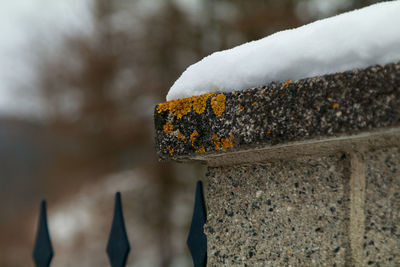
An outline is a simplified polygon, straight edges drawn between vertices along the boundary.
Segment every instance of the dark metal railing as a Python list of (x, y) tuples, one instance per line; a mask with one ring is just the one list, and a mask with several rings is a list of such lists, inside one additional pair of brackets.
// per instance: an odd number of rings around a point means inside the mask
[(122, 209), (121, 196), (120, 192), (117, 192), (116, 194), (113, 220), (109, 238), (106, 251), (110, 261), (112, 267), (121, 267), (125, 266), (128, 255), (130, 251), (130, 246), (125, 226)]
[(191, 253), (195, 267), (202, 267), (206, 266), (207, 252), (207, 241), (206, 236), (204, 233), (204, 226), (206, 222), (206, 211), (204, 201), (202, 182), (198, 181), (196, 186), (195, 201), (193, 213), (192, 220), (187, 240), (187, 244)]
[(48, 229), (47, 221), (46, 208), (46, 203), (44, 199), (41, 203), (40, 209), (39, 222), (36, 240), (33, 253), (33, 258), (35, 263), (37, 267), (45, 267), (49, 266), (54, 254), (52, 246)]
[[(194, 267), (205, 267), (207, 258), (207, 240), (203, 230), (206, 222), (206, 210), (205, 208), (202, 182), (198, 181), (196, 186), (195, 201), (192, 220), (187, 241), (188, 246), (192, 256)], [(125, 267), (130, 250), (130, 246), (125, 226), (120, 192), (116, 192), (114, 214), (110, 233), (106, 250), (111, 266), (112, 267)], [(40, 207), (39, 221), (36, 240), (33, 253), (33, 259), (36, 267), (49, 267), (54, 254), (51, 241), (47, 220), (46, 201), (42, 200)]]

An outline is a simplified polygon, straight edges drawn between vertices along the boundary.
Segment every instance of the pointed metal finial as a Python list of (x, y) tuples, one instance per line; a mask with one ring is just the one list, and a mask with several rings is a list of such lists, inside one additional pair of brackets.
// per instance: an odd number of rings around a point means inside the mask
[(46, 209), (46, 201), (42, 199), (40, 210), (39, 222), (36, 240), (33, 253), (33, 257), (36, 267), (49, 267), (53, 256), (53, 250), (49, 233), (48, 229)]
[(187, 244), (191, 253), (194, 265), (194, 267), (202, 267), (206, 266), (207, 256), (207, 241), (206, 236), (204, 233), (204, 226), (206, 222), (206, 211), (204, 201), (202, 183), (201, 181), (198, 181), (196, 187), (195, 201), (193, 215), (189, 233), (187, 241)]
[(114, 215), (110, 234), (106, 250), (112, 267), (124, 267), (130, 250), (130, 246), (126, 231), (123, 215), (122, 208), (121, 200), (121, 196), (120, 192), (116, 192), (115, 202)]

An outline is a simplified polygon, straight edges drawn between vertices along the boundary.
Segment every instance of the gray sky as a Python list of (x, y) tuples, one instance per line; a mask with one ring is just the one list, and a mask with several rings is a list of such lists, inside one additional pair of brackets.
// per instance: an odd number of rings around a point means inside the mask
[(19, 1), (11, 0), (1, 0), (0, 5), (0, 115), (10, 114), (23, 116), (27, 114), (37, 116), (31, 112), (37, 113), (40, 112), (38, 102), (31, 95), (34, 85), (30, 87), (34, 81), (34, 73), (32, 61), (37, 50), (37, 45), (45, 43), (46, 47), (56, 47), (61, 43), (60, 41), (63, 34), (75, 31), (88, 31), (90, 28), (90, 19), (88, 9), (89, 0), (23, 0)]

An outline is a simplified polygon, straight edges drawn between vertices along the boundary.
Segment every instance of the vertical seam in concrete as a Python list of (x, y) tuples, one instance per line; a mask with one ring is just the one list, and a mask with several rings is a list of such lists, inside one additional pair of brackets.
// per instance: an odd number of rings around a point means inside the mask
[(362, 266), (363, 258), (362, 251), (363, 253), (362, 243), (363, 245), (363, 238), (365, 231), (365, 216), (364, 212), (365, 204), (366, 178), (365, 165), (365, 161), (362, 153), (355, 152), (351, 154), (350, 194), (350, 215), (349, 236), (350, 246), (352, 258), (352, 266)]

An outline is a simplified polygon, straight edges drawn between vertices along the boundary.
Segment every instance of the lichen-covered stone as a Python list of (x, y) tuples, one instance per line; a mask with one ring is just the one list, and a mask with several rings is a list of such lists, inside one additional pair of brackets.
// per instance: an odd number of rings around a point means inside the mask
[[(162, 103), (156, 106), (155, 111), (156, 144), (158, 155), (161, 160), (173, 159), (183, 161), (200, 154), (207, 155), (221, 153), (228, 151), (238, 151), (256, 147), (283, 144), (294, 141), (308, 140), (317, 137), (339, 136), (345, 134), (355, 134), (377, 128), (400, 126), (400, 63), (394, 63), (381, 66), (373, 66), (365, 69), (281, 83), (273, 83), (268, 85), (239, 92), (219, 94), (214, 93)], [(190, 138), (193, 134), (197, 133), (195, 138)]]
[(163, 160), (204, 160), (208, 165), (206, 184), (207, 223), (204, 229), (208, 240), (208, 266), (400, 266), (400, 70), (400, 62), (381, 66), (295, 81), (288, 81), (228, 94), (214, 93), (159, 104), (155, 110), (156, 141), (159, 157)]

